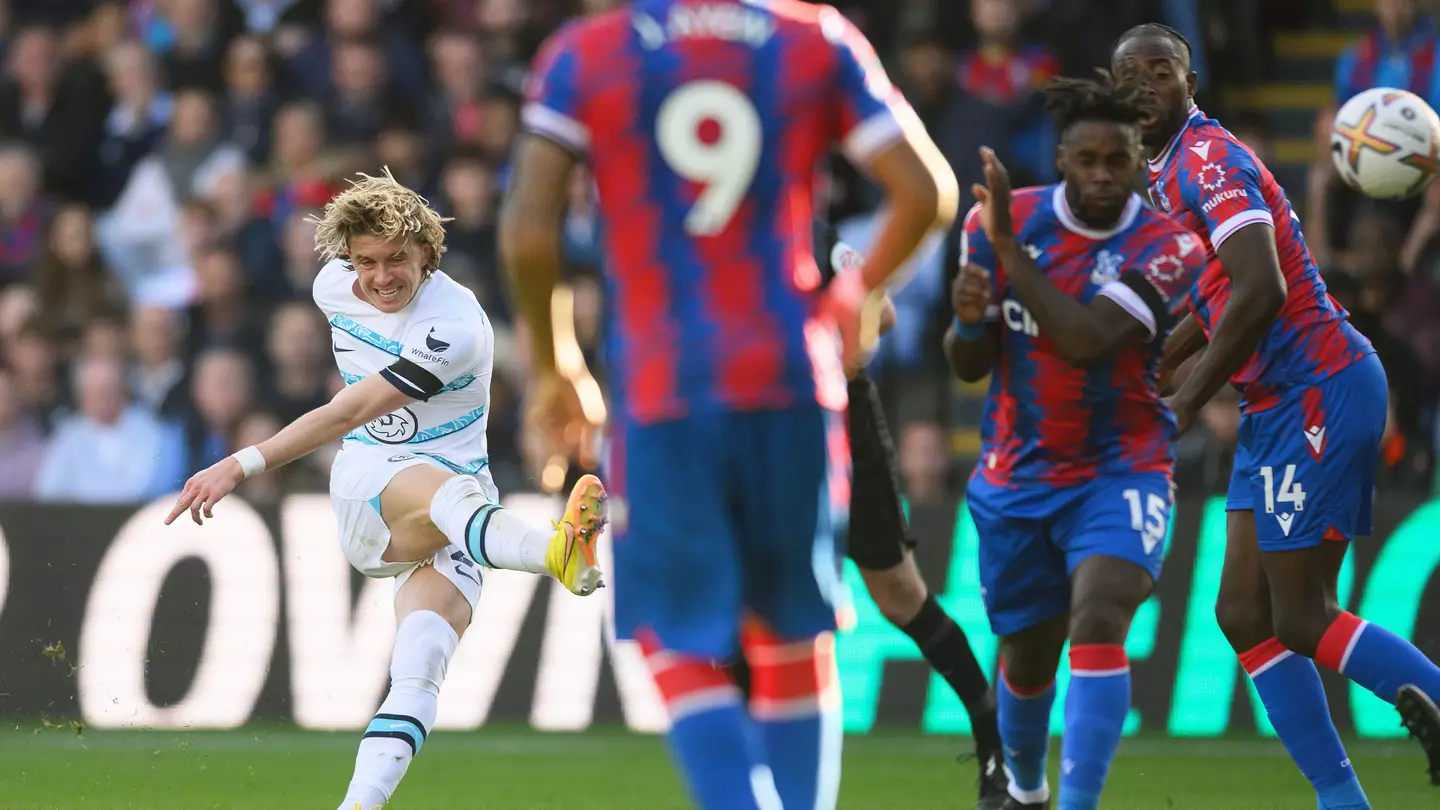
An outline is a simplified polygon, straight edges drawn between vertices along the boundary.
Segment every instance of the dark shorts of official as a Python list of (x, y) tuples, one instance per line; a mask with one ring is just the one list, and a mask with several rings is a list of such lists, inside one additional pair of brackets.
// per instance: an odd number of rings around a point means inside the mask
[(899, 565), (907, 552), (914, 549), (916, 542), (908, 527), (900, 495), (901, 487), (893, 443), (887, 427), (876, 387), (863, 373), (850, 383), (848, 417), (852, 472), (851, 503), (846, 531), (847, 554), (862, 570), (883, 571)]

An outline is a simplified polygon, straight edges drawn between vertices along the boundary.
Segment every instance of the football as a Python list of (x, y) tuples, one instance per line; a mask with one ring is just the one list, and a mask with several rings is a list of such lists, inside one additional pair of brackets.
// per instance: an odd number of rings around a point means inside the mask
[(1407, 91), (1391, 88), (1373, 88), (1357, 95), (1345, 103), (1336, 114), (1331, 130), (1331, 153), (1336, 168), (1343, 182), (1367, 196), (1378, 199), (1401, 199), (1419, 194), (1440, 169), (1440, 116), (1420, 97)]

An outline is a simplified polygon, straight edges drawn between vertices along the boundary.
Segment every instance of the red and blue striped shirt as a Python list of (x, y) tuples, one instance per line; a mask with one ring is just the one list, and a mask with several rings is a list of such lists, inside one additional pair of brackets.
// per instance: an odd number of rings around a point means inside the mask
[(609, 356), (614, 397), (627, 420), (640, 425), (707, 412), (777, 409), (817, 402), (836, 409), (844, 406), (844, 383), (831, 331), (815, 317), (820, 277), (812, 249), (813, 194), (823, 159), (837, 143), (858, 166), (903, 137), (902, 122), (914, 118), (863, 35), (835, 9), (791, 0), (638, 0), (625, 8), (577, 21), (558, 32), (543, 48), (529, 83), (524, 119), (526, 128), (589, 158), (599, 190), (612, 317)]

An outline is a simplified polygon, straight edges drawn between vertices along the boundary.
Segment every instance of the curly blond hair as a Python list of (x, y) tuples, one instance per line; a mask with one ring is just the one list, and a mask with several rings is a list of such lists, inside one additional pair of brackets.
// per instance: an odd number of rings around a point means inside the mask
[(371, 236), (386, 241), (403, 237), (413, 244), (430, 249), (423, 270), (428, 275), (438, 269), (440, 257), (446, 250), (444, 226), (451, 218), (443, 217), (429, 206), (425, 197), (397, 182), (387, 166), (379, 177), (358, 172), (359, 179), (350, 181), (351, 187), (339, 194), (325, 206), (322, 216), (310, 218), (316, 223), (315, 247), (325, 260), (348, 259), (350, 241), (357, 236)]

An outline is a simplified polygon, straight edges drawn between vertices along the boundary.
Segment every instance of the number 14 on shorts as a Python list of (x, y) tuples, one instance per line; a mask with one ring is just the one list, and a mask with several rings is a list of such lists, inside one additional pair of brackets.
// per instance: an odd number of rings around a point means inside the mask
[(1299, 481), (1295, 480), (1296, 464), (1287, 464), (1282, 469), (1278, 491), (1275, 485), (1275, 466), (1262, 466), (1259, 470), (1263, 483), (1266, 513), (1275, 514), (1277, 504), (1281, 505), (1281, 510), (1290, 513), (1304, 511), (1306, 494)]
[(1132, 528), (1140, 533), (1145, 553), (1149, 555), (1167, 536), (1169, 505), (1165, 498), (1153, 492), (1143, 493), (1138, 489), (1131, 488), (1123, 491), (1122, 495), (1129, 505), (1131, 517)]

